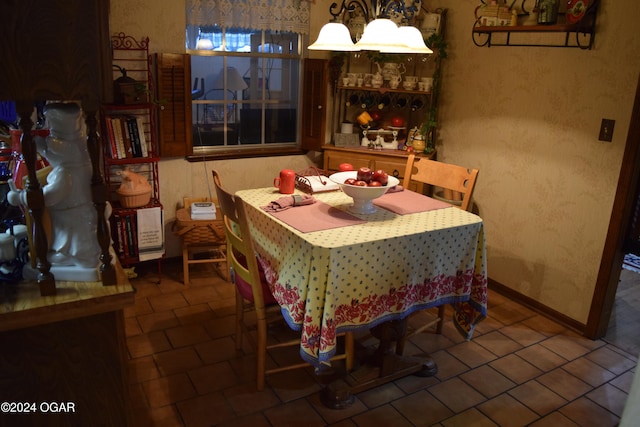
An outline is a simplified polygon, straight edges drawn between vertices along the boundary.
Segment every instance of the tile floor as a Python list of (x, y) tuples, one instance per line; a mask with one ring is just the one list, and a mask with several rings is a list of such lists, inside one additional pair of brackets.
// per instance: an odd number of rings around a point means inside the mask
[[(192, 284), (183, 286), (180, 260), (164, 260), (160, 284), (154, 264), (136, 267), (139, 277), (131, 280), (137, 291), (135, 305), (125, 311), (131, 397), (136, 426), (221, 426), (225, 427), (300, 426), (308, 427), (323, 426), (447, 426), (617, 426), (636, 367), (637, 355), (602, 340), (592, 341), (494, 292), (489, 294), (489, 318), (479, 325), (472, 341), (466, 343), (454, 329), (449, 317), (441, 336), (427, 333), (415, 337), (406, 347), (405, 354), (429, 352), (438, 364), (439, 372), (431, 378), (409, 376), (357, 395), (355, 404), (344, 410), (328, 410), (319, 401), (320, 386), (310, 369), (271, 375), (263, 392), (256, 391), (254, 377), (254, 359), (247, 344), (243, 355), (235, 354), (233, 324), (234, 291), (231, 285), (220, 278), (208, 264), (197, 264), (191, 268)], [(366, 344), (370, 339), (366, 334), (359, 337)]]

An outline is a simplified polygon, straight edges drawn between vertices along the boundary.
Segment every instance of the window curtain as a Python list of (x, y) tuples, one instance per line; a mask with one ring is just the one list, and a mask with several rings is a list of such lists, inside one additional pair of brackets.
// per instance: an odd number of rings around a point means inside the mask
[(217, 26), (225, 28), (233, 28), (290, 32), (305, 34), (309, 34), (309, 0), (186, 0), (187, 42), (190, 48), (194, 48), (199, 28), (204, 27)]

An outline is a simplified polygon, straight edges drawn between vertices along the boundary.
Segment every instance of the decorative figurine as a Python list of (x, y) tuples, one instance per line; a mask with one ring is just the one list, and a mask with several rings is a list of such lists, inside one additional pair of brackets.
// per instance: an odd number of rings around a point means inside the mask
[[(101, 250), (96, 237), (97, 227), (97, 213), (92, 200), (90, 187), (92, 172), (91, 160), (86, 145), (86, 137), (82, 119), (84, 114), (77, 103), (52, 103), (45, 106), (44, 114), (50, 129), (49, 137), (35, 137), (36, 148), (52, 167), (42, 188), (46, 210), (51, 220), (51, 233), (48, 237), (49, 245), (48, 259), (52, 266), (51, 270), (56, 279), (75, 281), (93, 281), (99, 279), (97, 270)], [(12, 205), (27, 205), (25, 190), (12, 189), (7, 196)]]

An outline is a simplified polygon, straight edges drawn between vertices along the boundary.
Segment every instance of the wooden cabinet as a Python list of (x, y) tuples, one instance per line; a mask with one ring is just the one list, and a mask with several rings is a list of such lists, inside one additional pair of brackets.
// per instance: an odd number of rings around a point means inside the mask
[[(329, 146), (324, 146), (324, 155), (323, 168), (329, 173), (338, 172), (340, 163), (351, 163), (356, 169), (360, 167), (368, 167), (373, 170), (380, 169), (384, 170), (389, 174), (398, 178), (402, 183), (408, 155), (407, 151), (393, 150), (372, 150), (365, 147), (345, 148)], [(417, 183), (412, 182), (408, 189), (419, 192), (423, 191), (423, 186)], [(435, 153), (432, 153), (428, 158), (433, 158)]]

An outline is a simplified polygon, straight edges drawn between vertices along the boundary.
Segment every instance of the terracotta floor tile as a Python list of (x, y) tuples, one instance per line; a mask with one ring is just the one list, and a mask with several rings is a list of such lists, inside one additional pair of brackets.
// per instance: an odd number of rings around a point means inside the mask
[(230, 336), (221, 338), (194, 345), (194, 347), (205, 364), (210, 364), (231, 359), (237, 357), (235, 347), (235, 342)]
[(227, 421), (234, 419), (237, 415), (230, 406), (222, 394), (223, 393), (212, 393), (199, 396), (179, 402), (175, 405), (184, 421), (185, 427), (209, 427)]
[(512, 353), (522, 348), (522, 345), (504, 335), (499, 331), (494, 331), (476, 338), (473, 341), (499, 357)]
[(567, 403), (567, 401), (563, 398), (538, 382), (534, 380), (531, 380), (507, 392), (512, 396), (541, 416), (545, 416), (546, 415)]
[(166, 336), (163, 331), (150, 332), (150, 333), (127, 338), (127, 346), (130, 356), (134, 358), (151, 355), (158, 352), (169, 350), (171, 346)]
[(155, 312), (160, 312), (177, 308), (189, 306), (189, 302), (185, 299), (182, 293), (178, 292), (171, 293), (148, 297), (149, 303)]
[(455, 414), (451, 410), (427, 391), (419, 391), (391, 403), (394, 408), (416, 426), (429, 426), (442, 421), (450, 417)]
[(530, 346), (544, 340), (546, 336), (534, 330), (527, 326), (522, 322), (518, 322), (520, 323), (513, 324), (500, 329), (500, 332), (521, 345), (525, 347)]
[(559, 412), (553, 412), (548, 415), (531, 424), (530, 423), (530, 427), (583, 427), (585, 426), (580, 426)]
[(489, 366), (485, 365), (464, 373), (458, 377), (488, 398), (492, 398), (516, 386), (516, 384)]
[(354, 396), (355, 398), (354, 402), (351, 406), (344, 409), (340, 409), (338, 410), (329, 408), (322, 403), (320, 393), (315, 393), (304, 399), (308, 404), (312, 406), (314, 410), (327, 424), (331, 425), (342, 422), (359, 414), (366, 412), (367, 408), (357, 395)]
[(508, 301), (495, 307), (491, 311), (491, 317), (494, 318), (504, 325), (510, 325), (535, 316), (535, 312), (518, 304), (511, 301)]
[(244, 384), (234, 386), (225, 390), (224, 395), (227, 401), (237, 414), (244, 415), (263, 410), (273, 407), (281, 403), (277, 397), (271, 389), (266, 387), (261, 391), (257, 391), (255, 384)]
[(610, 371), (591, 361), (585, 357), (577, 359), (562, 366), (562, 368), (568, 372), (579, 378), (593, 387), (597, 387), (613, 379), (616, 376)]
[(540, 315), (539, 314), (522, 321), (523, 324), (529, 327), (533, 330), (547, 336), (551, 336), (565, 332), (567, 329), (566, 327), (544, 316)]
[(586, 358), (614, 373), (615, 374), (619, 375), (627, 371), (636, 367), (638, 360), (637, 358), (631, 359), (620, 354), (612, 350), (609, 345), (605, 347), (602, 347), (586, 355)]
[(537, 414), (515, 399), (507, 394), (502, 394), (479, 405), (478, 409), (497, 424), (502, 427), (508, 427), (525, 426), (540, 418)]
[(205, 342), (209, 341), (211, 338), (208, 334), (203, 326), (199, 324), (190, 324), (166, 329), (165, 332), (172, 346), (175, 348), (183, 347)]
[(487, 363), (497, 358), (496, 354), (491, 352), (481, 345), (481, 339), (487, 335), (484, 335), (471, 341), (458, 344), (446, 350), (470, 368), (474, 368)]
[(214, 312), (208, 304), (202, 303), (174, 309), (174, 313), (180, 324), (185, 325), (195, 323), (202, 323), (214, 319), (216, 316)]
[(133, 317), (125, 317), (125, 333), (127, 337), (138, 335), (143, 333), (141, 328), (138, 322), (136, 317), (135, 316)]
[(566, 335), (556, 335), (541, 342), (541, 345), (570, 361), (589, 353), (589, 349), (583, 346), (574, 338)]
[(220, 427), (273, 427), (262, 413), (257, 413), (244, 416), (236, 417), (224, 422), (220, 423), (215, 426)]
[(403, 392), (407, 394), (411, 393), (428, 388), (430, 386), (439, 383), (440, 381), (436, 376), (428, 377), (422, 377), (414, 375), (410, 375), (399, 379), (394, 382)]
[(619, 419), (618, 417), (587, 398), (583, 397), (576, 400), (559, 409), (562, 414), (576, 423), (581, 426), (614, 427), (618, 425)]
[(160, 373), (156, 366), (154, 358), (151, 356), (147, 356), (143, 357), (140, 357), (129, 360), (128, 365), (129, 383), (134, 384), (140, 383), (160, 377)]
[(629, 393), (634, 376), (634, 372), (630, 370), (622, 374), (609, 382), (612, 385), (618, 388), (626, 393)]
[(493, 368), (517, 384), (523, 383), (541, 374), (541, 370), (531, 364), (515, 354), (511, 354), (489, 363), (489, 365)]
[(498, 425), (475, 408), (472, 408), (445, 420), (439, 424), (445, 427), (498, 427)]
[(455, 377), (430, 387), (428, 391), (455, 413), (460, 413), (485, 401), (487, 398), (459, 378)]
[(432, 354), (432, 356), (438, 367), (438, 372), (435, 377), (442, 381), (458, 375), (469, 370), (469, 367), (450, 354), (446, 351), (440, 351)]
[(302, 427), (317, 427), (324, 426), (325, 422), (322, 418), (306, 400), (302, 399), (280, 405), (264, 411), (264, 414), (273, 426)]
[(188, 348), (182, 348), (154, 354), (154, 358), (159, 371), (165, 376), (190, 370), (202, 365), (202, 362), (194, 348)]
[(196, 392), (190, 380), (186, 374), (181, 373), (152, 380), (142, 383), (146, 395), (149, 402), (150, 406), (154, 408), (161, 407), (191, 398), (196, 396)]
[(604, 384), (589, 393), (585, 396), (602, 407), (613, 413), (619, 417), (621, 417), (623, 412), (624, 406), (627, 400), (628, 394), (610, 384)]
[(216, 300), (220, 298), (219, 294), (213, 286), (200, 286), (196, 287), (191, 287), (184, 290), (181, 293), (189, 305), (193, 305), (198, 304), (205, 303)]
[(238, 380), (236, 375), (228, 362), (222, 362), (214, 364), (203, 366), (186, 371), (195, 388), (199, 394), (206, 394), (226, 389), (236, 385)]
[(172, 310), (168, 310), (166, 311), (138, 316), (137, 318), (143, 332), (147, 333), (154, 331), (158, 331), (177, 326), (180, 325)]
[(394, 383), (389, 383), (364, 392), (359, 394), (358, 397), (368, 408), (374, 408), (395, 400), (405, 396), (405, 393)]
[(268, 375), (266, 381), (270, 387), (282, 402), (288, 402), (308, 396), (319, 391), (321, 386), (316, 379), (312, 367), (307, 368), (291, 370)]
[(518, 351), (515, 354), (544, 372), (548, 372), (568, 362), (567, 360), (545, 347), (539, 344), (536, 344)]
[(362, 414), (354, 416), (353, 419), (358, 426), (383, 426), (406, 427), (410, 427), (416, 425), (409, 422), (405, 416), (392, 406), (389, 404), (372, 409)]
[(591, 386), (583, 381), (560, 368), (558, 368), (537, 378), (536, 380), (569, 401), (575, 399), (591, 390)]

